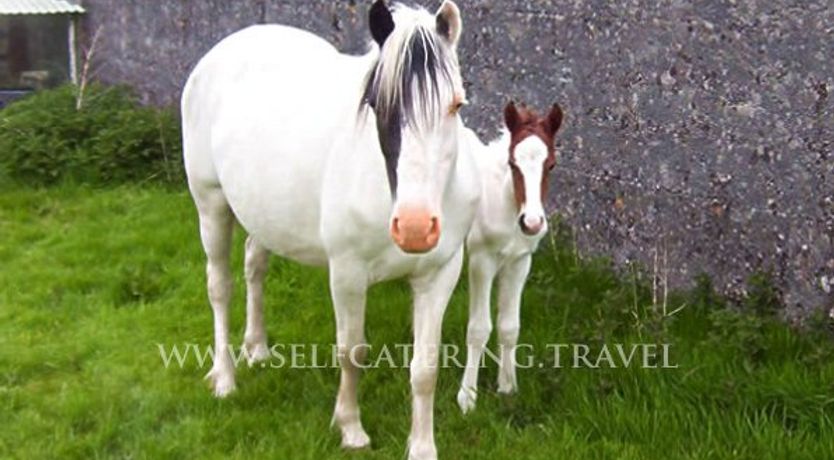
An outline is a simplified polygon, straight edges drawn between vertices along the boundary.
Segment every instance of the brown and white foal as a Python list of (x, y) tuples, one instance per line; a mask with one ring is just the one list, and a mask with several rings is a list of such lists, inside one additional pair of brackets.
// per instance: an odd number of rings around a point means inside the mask
[(532, 254), (548, 228), (543, 204), (548, 188), (548, 175), (556, 162), (554, 137), (562, 122), (562, 109), (555, 103), (546, 117), (541, 117), (524, 106), (518, 107), (511, 101), (504, 110), (506, 128), (501, 137), (485, 146), (471, 130), (465, 128), (462, 148), (469, 148), (478, 165), (481, 178), (482, 193), (476, 217), (466, 242), (469, 258), (469, 290), (470, 300), (467, 336), (467, 364), (457, 399), (461, 410), (465, 413), (475, 408), (479, 365), (492, 329), (490, 302), (492, 285), (497, 276), (499, 285), (497, 326), (500, 351), (498, 392), (509, 393), (516, 391), (515, 351), (520, 327), (520, 305), (523, 288), (530, 270)]

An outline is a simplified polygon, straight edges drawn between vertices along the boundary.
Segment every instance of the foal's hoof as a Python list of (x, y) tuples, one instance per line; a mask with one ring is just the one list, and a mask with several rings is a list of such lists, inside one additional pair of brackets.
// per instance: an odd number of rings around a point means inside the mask
[(270, 351), (265, 341), (257, 343), (244, 342), (243, 347), (248, 366), (251, 367), (270, 358)]
[(499, 371), (498, 382), (498, 393), (504, 395), (508, 395), (516, 393), (518, 390), (518, 386), (516, 378), (514, 374), (510, 375)]
[(460, 408), (463, 414), (467, 414), (474, 409), (476, 405), (477, 393), (475, 389), (469, 388), (465, 388), (461, 387), (457, 395), (457, 401)]
[(236, 388), (234, 377), (234, 375), (226, 372), (222, 372), (216, 369), (212, 369), (205, 377), (205, 379), (210, 381), (214, 396), (218, 398), (224, 398), (233, 392)]
[(504, 396), (508, 396), (516, 394), (518, 391), (517, 387), (511, 385), (501, 386), (499, 384), (499, 387), (497, 391), (498, 394)]
[(360, 427), (356, 428), (346, 429), (342, 429), (342, 439), (341, 448), (351, 450), (362, 449), (370, 447), (370, 439), (366, 432)]

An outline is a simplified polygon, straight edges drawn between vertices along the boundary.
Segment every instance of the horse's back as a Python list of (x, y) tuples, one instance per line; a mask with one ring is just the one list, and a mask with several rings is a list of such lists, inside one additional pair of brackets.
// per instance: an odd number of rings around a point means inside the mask
[[(307, 53), (312, 64), (327, 62), (327, 57), (338, 56), (337, 50), (324, 40), (306, 31), (282, 25), (257, 25), (235, 32), (222, 40), (203, 56), (190, 75), (183, 91), (182, 106), (186, 166), (197, 166), (201, 162), (215, 163), (224, 159), (217, 143), (219, 137), (245, 131), (247, 127), (267, 122), (281, 126), (289, 114), (285, 107), (296, 105), (298, 91), (285, 91), (288, 84), (302, 81), (316, 70), (306, 71), (301, 66)], [(193, 177), (189, 170), (189, 180), (218, 180), (217, 177)], [(281, 99), (280, 103), (269, 106), (266, 99)]]
[(327, 261), (319, 236), (320, 195), (323, 173), (332, 142), (339, 130), (350, 129), (359, 102), (361, 82), (367, 68), (366, 59), (342, 55), (326, 41), (308, 32), (286, 26), (271, 25), (250, 27), (227, 37), (206, 54), (192, 73), (182, 96), (186, 169), (192, 191), (198, 194), (201, 188), (219, 187), (243, 227), (262, 244), (274, 252), (308, 263), (321, 264)]

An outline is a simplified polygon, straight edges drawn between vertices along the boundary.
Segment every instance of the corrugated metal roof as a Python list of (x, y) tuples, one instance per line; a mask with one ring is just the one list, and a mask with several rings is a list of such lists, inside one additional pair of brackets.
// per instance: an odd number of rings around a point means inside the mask
[(66, 0), (0, 0), (0, 15), (42, 14), (84, 13), (84, 9), (81, 6)]

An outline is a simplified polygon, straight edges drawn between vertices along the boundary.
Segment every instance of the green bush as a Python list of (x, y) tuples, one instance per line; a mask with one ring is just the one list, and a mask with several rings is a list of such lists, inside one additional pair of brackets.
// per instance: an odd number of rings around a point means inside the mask
[(85, 90), (82, 109), (76, 109), (76, 86), (66, 86), (39, 92), (12, 104), (0, 111), (0, 167), (8, 178), (27, 184), (46, 185), (62, 181), (72, 181), (99, 184), (152, 181), (182, 184), (181, 138), (179, 120), (172, 110), (141, 106), (132, 92), (123, 87), (111, 87), (92, 85)]

